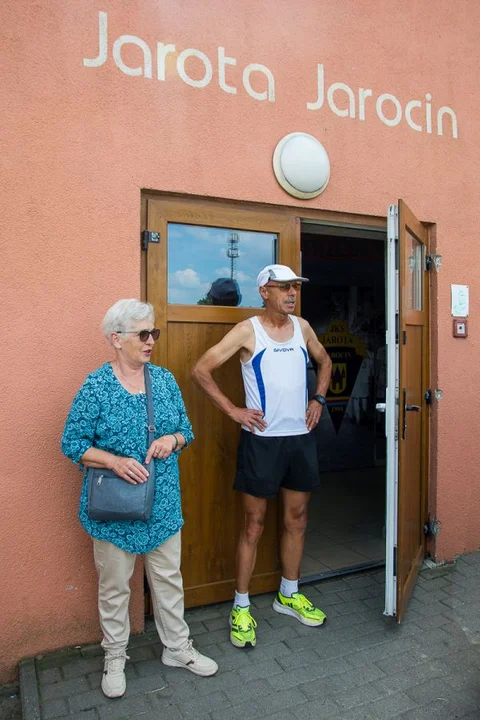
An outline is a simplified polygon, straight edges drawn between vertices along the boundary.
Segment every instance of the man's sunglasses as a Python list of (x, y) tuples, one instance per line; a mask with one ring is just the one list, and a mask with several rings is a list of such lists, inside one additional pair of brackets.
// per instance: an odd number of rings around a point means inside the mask
[(160, 335), (160, 329), (155, 328), (151, 331), (147, 330), (142, 330), (138, 332), (136, 331), (118, 331), (120, 330), (114, 331), (118, 334), (133, 334), (137, 335), (141, 342), (146, 342), (151, 334), (153, 341), (157, 341)]
[(279, 289), (282, 291), (289, 291), (290, 289), (291, 288), (297, 291), (301, 290), (302, 284), (302, 283), (298, 281), (296, 282), (292, 282), (273, 284), (268, 284), (264, 287), (274, 287)]

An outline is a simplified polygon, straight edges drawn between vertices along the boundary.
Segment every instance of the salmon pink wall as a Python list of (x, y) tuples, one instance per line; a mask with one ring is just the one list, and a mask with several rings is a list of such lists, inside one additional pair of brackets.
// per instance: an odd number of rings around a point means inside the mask
[[(0, 296), (3, 317), (0, 534), (3, 560), (0, 587), (0, 683), (12, 679), (19, 658), (57, 647), (99, 638), (90, 543), (75, 519), (81, 476), (59, 453), (59, 438), (72, 397), (86, 375), (110, 355), (97, 327), (105, 311), (117, 298), (140, 295), (139, 229), (142, 188), (283, 205), (385, 215), (388, 204), (402, 197), (421, 219), (437, 223), (437, 252), (444, 257), (436, 296), (437, 385), (445, 393), (437, 409), (437, 498), (433, 511), (443, 524), (436, 549), (438, 559), (449, 559), (480, 544), (477, 442), (479, 425), (476, 398), (478, 383), (480, 288), (477, 207), (479, 164), (478, 74), (480, 5), (474, 0), (454, 4), (447, 0), (290, 1), (213, 0), (207, 4), (192, 0), (86, 0), (80, 2), (4, 0), (0, 10), (3, 120), (0, 138), (2, 249)], [(297, 130), (311, 133), (323, 143), (331, 159), (331, 180), (325, 192), (312, 201), (297, 201), (285, 194), (272, 173), (272, 153), (280, 137)], [(318, 110), (306, 108), (317, 100), (317, 67), (323, 65), (326, 85), (346, 83), (358, 98), (359, 88), (372, 89), (361, 121), (356, 101), (355, 118), (338, 116), (326, 103)], [(452, 339), (448, 289), (453, 282), (470, 285), (471, 313), (468, 340)], [(404, 112), (407, 102), (418, 99), (411, 116), (424, 130), (413, 130), (404, 119), (392, 128), (379, 119), (374, 103), (383, 92), (394, 95)], [(191, 87), (203, 79), (208, 63), (200, 56), (183, 57), (188, 84), (177, 71), (178, 54), (190, 47), (205, 54), (212, 65), (212, 81), (204, 87)], [(274, 99), (251, 97), (267, 91), (267, 70), (252, 71), (250, 94), (245, 88), (241, 73), (250, 64), (264, 65), (274, 78)], [(450, 118), (445, 116), (442, 137), (437, 134), (436, 113), (444, 105), (455, 111), (459, 138), (453, 138)], [(166, 56), (165, 79), (157, 78), (157, 42), (175, 44), (176, 50)], [(142, 628), (141, 573), (138, 569), (133, 605), (134, 629)], [(99, 54), (99, 17), (107, 20), (107, 60), (102, 64), (94, 60)], [(219, 85), (218, 48), (237, 63), (224, 65), (229, 93)], [(125, 34), (143, 41), (117, 48), (117, 64), (112, 45)], [(426, 92), (431, 94), (433, 132), (426, 132)], [(334, 101), (340, 110), (347, 108), (347, 91), (335, 92)], [(382, 105), (388, 118), (396, 115), (393, 99)], [(142, 67), (151, 50), (152, 70)], [(142, 75), (128, 74), (128, 68), (141, 67)]]

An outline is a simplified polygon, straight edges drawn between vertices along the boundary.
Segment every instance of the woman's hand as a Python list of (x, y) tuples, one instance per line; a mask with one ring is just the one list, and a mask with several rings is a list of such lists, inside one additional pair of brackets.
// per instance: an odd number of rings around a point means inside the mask
[(115, 460), (112, 464), (111, 469), (124, 480), (132, 484), (143, 483), (147, 481), (149, 474), (147, 469), (134, 458), (114, 456)]
[(165, 435), (153, 441), (148, 450), (145, 462), (147, 465), (153, 457), (165, 459), (178, 447), (178, 440), (174, 434), (168, 434), (170, 435)]

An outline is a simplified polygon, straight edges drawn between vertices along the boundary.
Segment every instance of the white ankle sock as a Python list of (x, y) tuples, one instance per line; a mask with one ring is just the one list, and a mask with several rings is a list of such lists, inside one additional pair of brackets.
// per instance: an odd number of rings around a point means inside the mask
[(234, 608), (243, 607), (249, 607), (250, 603), (249, 597), (249, 593), (240, 593), (237, 591), (235, 591), (235, 597), (233, 606)]
[(288, 580), (282, 576), (281, 580), (280, 589), (281, 594), (285, 597), (291, 597), (294, 593), (298, 592), (298, 580)]

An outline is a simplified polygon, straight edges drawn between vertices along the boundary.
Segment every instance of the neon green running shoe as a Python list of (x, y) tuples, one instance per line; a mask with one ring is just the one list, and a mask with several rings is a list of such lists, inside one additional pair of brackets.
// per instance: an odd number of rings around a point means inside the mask
[(273, 608), (276, 612), (292, 616), (299, 620), (302, 624), (310, 626), (320, 626), (326, 621), (327, 617), (319, 608), (315, 608), (313, 604), (302, 594), (297, 592), (293, 593), (292, 597), (285, 597), (279, 591), (273, 603)]
[(249, 645), (254, 648), (256, 644), (256, 637), (255, 630), (257, 623), (250, 613), (250, 606), (244, 607), (233, 608), (230, 615), (229, 621), (231, 629), (230, 640), (235, 647), (243, 648)]

